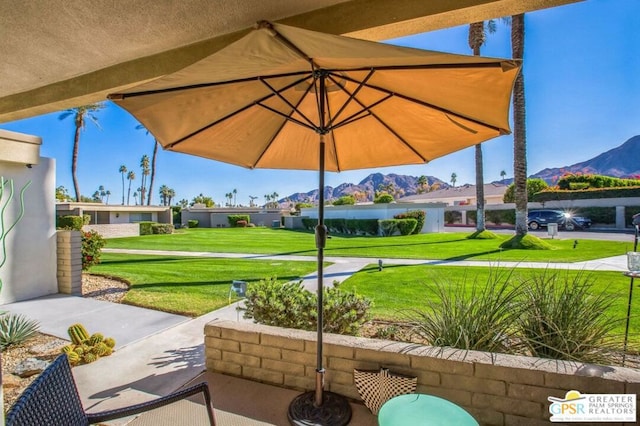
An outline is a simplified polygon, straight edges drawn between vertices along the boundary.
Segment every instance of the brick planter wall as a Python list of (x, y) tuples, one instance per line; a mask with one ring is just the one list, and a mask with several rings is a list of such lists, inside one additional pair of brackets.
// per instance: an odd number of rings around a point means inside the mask
[(58, 292), (66, 294), (82, 295), (82, 239), (80, 231), (57, 230), (56, 234), (57, 240), (57, 272)]
[[(563, 398), (568, 390), (577, 390), (584, 393), (640, 394), (640, 371), (626, 368), (596, 366), (526, 357), (470, 351), (458, 351), (375, 339), (325, 334), (324, 345), (325, 388), (353, 399), (360, 400), (353, 381), (353, 369), (376, 370), (384, 366), (394, 372), (418, 377), (417, 392), (440, 396), (464, 407), (483, 425), (549, 425), (548, 396)], [(316, 362), (316, 332), (311, 332), (227, 321), (213, 321), (205, 326), (205, 353), (207, 370), (280, 386), (301, 390), (314, 390)]]

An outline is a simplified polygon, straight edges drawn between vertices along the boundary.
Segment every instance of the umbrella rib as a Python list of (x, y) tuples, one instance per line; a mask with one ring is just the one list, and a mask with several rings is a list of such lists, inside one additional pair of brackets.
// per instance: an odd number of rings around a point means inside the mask
[[(328, 126), (331, 127), (333, 122), (340, 116), (347, 106), (355, 97), (359, 92), (366, 84), (367, 82), (373, 75), (375, 70), (371, 69), (365, 78), (359, 83), (357, 88), (351, 93), (342, 86), (333, 78), (333, 74), (329, 76), (332, 81), (333, 82), (344, 91), (349, 94), (349, 97), (344, 103), (338, 111), (335, 116), (330, 119)], [(347, 119), (342, 121), (348, 121), (348, 117)], [(356, 115), (361, 113), (351, 115)]]
[[(284, 98), (280, 92), (286, 90), (291, 87), (295, 86), (295, 84), (289, 85), (279, 91), (274, 88), (266, 81), (262, 78), (259, 78), (259, 81), (263, 83), (272, 93), (280, 99), (292, 109), (292, 112), (297, 112), (306, 120), (308, 124), (304, 124), (302, 121), (292, 118), (289, 114), (285, 114), (278, 111), (271, 107), (264, 105), (260, 102), (258, 104), (264, 108), (265, 108), (305, 127), (311, 128), (313, 130), (317, 129), (312, 120), (300, 112), (296, 106), (295, 106), (285, 98)], [(306, 89), (306, 93), (300, 98), (302, 99), (310, 91), (311, 85)], [(306, 79), (302, 79), (296, 83), (297, 84)]]
[[(262, 102), (263, 102), (277, 94), (278, 93), (267, 84), (264, 84), (272, 90), (272, 93), (265, 96), (244, 106), (221, 118), (205, 126), (200, 128), (181, 138), (167, 145), (164, 149), (170, 149), (186, 140), (207, 129), (233, 117), (238, 114), (255, 105), (258, 105), (268, 109), (271, 108), (265, 106)], [(307, 79), (304, 77), (289, 84), (280, 90), (284, 91), (294, 86)], [(169, 90), (172, 91), (185, 90), (184, 86), (183, 88), (175, 88)], [(252, 78), (251, 81), (258, 80), (264, 82), (261, 78)], [(272, 111), (281, 115), (283, 114), (275, 110), (271, 109)], [(296, 75), (301, 73), (296, 73), (294, 74), (289, 74), (286, 76)], [(307, 127), (304, 123), (300, 122), (299, 124)], [(143, 92), (140, 92), (141, 95)]]
[[(274, 110), (267, 106), (262, 104), (258, 104), (263, 107), (270, 110), (275, 113), (284, 117), (286, 119), (281, 124), (278, 129), (275, 133), (275, 135), (279, 134), (282, 129), (287, 121), (291, 121), (305, 127), (309, 128), (309, 126), (304, 123), (297, 120), (278, 111)], [(271, 137), (269, 141), (258, 157), (254, 163), (252, 168), (254, 168), (262, 159), (273, 142), (275, 137)], [(296, 106), (292, 105), (292, 112), (297, 111), (300, 104), (303, 100), (305, 96), (301, 96)], [(311, 87), (310, 85), (306, 90), (306, 94), (310, 91)], [(312, 130), (316, 130), (316, 126), (310, 127)]]

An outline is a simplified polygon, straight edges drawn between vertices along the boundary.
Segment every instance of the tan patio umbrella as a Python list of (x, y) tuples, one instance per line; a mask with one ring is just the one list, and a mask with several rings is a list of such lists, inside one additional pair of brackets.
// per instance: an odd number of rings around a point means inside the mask
[(348, 404), (332, 392), (323, 392), (322, 337), (323, 251), (326, 241), (324, 222), (324, 172), (423, 163), (509, 132), (508, 115), (512, 88), (521, 64), (510, 60), (458, 55), (400, 47), (310, 31), (261, 21), (252, 32), (212, 55), (177, 72), (109, 96), (112, 101), (129, 111), (150, 131), (165, 149), (199, 156), (251, 168), (319, 170), (319, 218), (316, 234), (318, 253), (318, 336), (316, 390), (300, 396), (290, 405), (289, 416), (293, 424), (346, 424), (351, 416)]

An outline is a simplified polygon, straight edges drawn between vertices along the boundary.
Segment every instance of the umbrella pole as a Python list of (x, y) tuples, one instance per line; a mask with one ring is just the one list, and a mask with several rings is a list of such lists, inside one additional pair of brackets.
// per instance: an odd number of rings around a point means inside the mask
[(351, 408), (346, 398), (336, 393), (324, 391), (323, 344), (323, 284), (324, 276), (323, 272), (324, 252), (327, 236), (327, 229), (324, 223), (324, 192), (325, 164), (324, 115), (325, 107), (324, 99), (326, 74), (321, 72), (319, 76), (320, 95), (318, 100), (320, 120), (319, 169), (318, 224), (315, 229), (315, 235), (317, 251), (317, 363), (314, 392), (306, 392), (296, 397), (291, 403), (288, 410), (288, 419), (292, 425), (307, 426), (311, 425), (334, 426), (346, 426), (351, 419)]
[(323, 401), (324, 375), (325, 371), (323, 367), (323, 297), (324, 293), (323, 286), (323, 269), (324, 249), (326, 245), (327, 233), (327, 229), (324, 223), (324, 204), (325, 200), (324, 195), (325, 153), (325, 148), (324, 135), (320, 135), (319, 154), (319, 185), (318, 208), (318, 223), (315, 229), (315, 233), (317, 252), (317, 350), (315, 394), (314, 402), (316, 406), (321, 406)]

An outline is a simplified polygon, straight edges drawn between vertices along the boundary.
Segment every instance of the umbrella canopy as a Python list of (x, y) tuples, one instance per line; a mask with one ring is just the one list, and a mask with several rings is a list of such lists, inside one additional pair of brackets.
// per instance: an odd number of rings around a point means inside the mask
[(177, 72), (109, 96), (112, 101), (129, 111), (150, 131), (165, 149), (199, 156), (251, 168), (319, 170), (319, 223), (315, 230), (318, 252), (318, 320), (316, 392), (301, 395), (290, 405), (289, 418), (293, 424), (313, 424), (342, 425), (348, 423), (351, 413), (347, 401), (330, 392), (323, 393), (324, 371), (322, 365), (323, 255), (326, 239), (324, 223), (324, 172), (423, 163), (509, 132), (508, 115), (512, 88), (520, 66), (516, 61), (458, 55), (399, 47), (310, 31), (261, 21), (253, 32), (212, 55)]
[[(180, 71), (108, 97), (136, 117), (156, 138), (165, 149), (195, 155), (251, 168), (318, 170), (318, 133), (326, 134), (325, 168), (328, 172), (422, 163), (509, 132), (508, 114), (512, 87), (519, 68), (517, 61), (458, 55), (400, 47), (304, 30), (277, 24), (263, 24), (235, 43)], [(319, 71), (327, 74), (326, 110), (323, 124), (318, 112)]]

